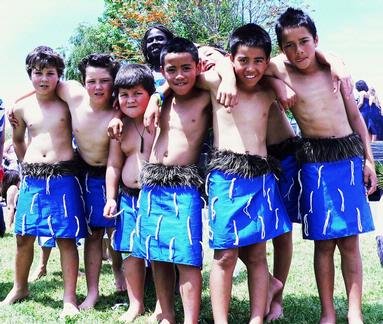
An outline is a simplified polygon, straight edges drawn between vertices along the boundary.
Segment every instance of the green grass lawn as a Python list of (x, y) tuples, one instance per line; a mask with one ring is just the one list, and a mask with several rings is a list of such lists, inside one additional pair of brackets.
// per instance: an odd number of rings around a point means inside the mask
[[(285, 315), (283, 319), (274, 323), (317, 323), (320, 315), (320, 305), (315, 282), (312, 264), (313, 246), (312, 242), (302, 240), (299, 226), (296, 226), (294, 237), (294, 254), (290, 273), (285, 291)], [(0, 308), (0, 323), (56, 323), (65, 322), (58, 317), (62, 306), (62, 280), (59, 262), (58, 250), (54, 249), (50, 258), (48, 268), (48, 275), (37, 282), (30, 284), (30, 297), (26, 300), (11, 306)], [(364, 287), (363, 310), (365, 322), (373, 324), (383, 323), (383, 270), (380, 266), (375, 248), (375, 234), (366, 234), (361, 236), (361, 248), (364, 266)], [(104, 262), (102, 267), (100, 283), (101, 291), (101, 298), (95, 309), (83, 312), (67, 323), (106, 323), (116, 322), (120, 315), (126, 310), (127, 294), (116, 294), (114, 290), (114, 282), (110, 263)], [(5, 238), (0, 239), (0, 301), (4, 298), (13, 285), (13, 269), (15, 250), (15, 239), (13, 234), (7, 234)], [(230, 309), (230, 322), (239, 324), (248, 322), (249, 304), (247, 285), (246, 272), (244, 268), (234, 280), (232, 301)], [(203, 278), (204, 282), (201, 307), (201, 323), (213, 323), (208, 285), (209, 272), (212, 254), (207, 248), (205, 254), (205, 265), (203, 271)], [(336, 254), (336, 265), (335, 303), (338, 316), (338, 323), (346, 323), (347, 303), (340, 267), (339, 254)], [(145, 324), (154, 308), (155, 298), (153, 286), (149, 286), (146, 292), (146, 313), (135, 322)], [(86, 287), (85, 276), (80, 276), (78, 282), (78, 300), (82, 301), (86, 294)], [(176, 305), (177, 321), (182, 323), (182, 306), (179, 296), (176, 297)], [(268, 253), (270, 268), (272, 265), (272, 245), (268, 244)], [(36, 267), (39, 252), (36, 247), (35, 259), (32, 270)], [(79, 268), (84, 271), (82, 260)], [(80, 247), (80, 259), (83, 255), (83, 251)], [(121, 305), (112, 310), (112, 307), (117, 304)]]

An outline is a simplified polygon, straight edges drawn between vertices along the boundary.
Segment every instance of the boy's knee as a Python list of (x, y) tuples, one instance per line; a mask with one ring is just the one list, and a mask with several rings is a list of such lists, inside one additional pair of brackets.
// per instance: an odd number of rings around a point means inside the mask
[(24, 236), (18, 235), (17, 234), (16, 239), (17, 248), (24, 248), (28, 247), (33, 246), (34, 240), (35, 242), (35, 237), (33, 236)]
[(274, 248), (279, 249), (290, 249), (292, 246), (292, 232), (288, 232), (275, 238), (272, 240)]
[(103, 228), (92, 228), (92, 234), (88, 236), (85, 240), (87, 241), (100, 240), (104, 237), (105, 229)]
[(359, 250), (359, 241), (358, 236), (352, 236), (348, 237), (342, 238), (338, 240), (338, 246), (341, 253), (351, 253), (358, 252)]
[(334, 253), (336, 244), (336, 241), (334, 240), (322, 240), (318, 241), (315, 241), (315, 252), (317, 253), (326, 254), (330, 254)]
[(214, 253), (214, 262), (219, 266), (222, 268), (229, 268), (234, 267), (237, 261), (238, 257), (238, 251), (234, 249), (230, 249), (226, 250), (215, 250)]

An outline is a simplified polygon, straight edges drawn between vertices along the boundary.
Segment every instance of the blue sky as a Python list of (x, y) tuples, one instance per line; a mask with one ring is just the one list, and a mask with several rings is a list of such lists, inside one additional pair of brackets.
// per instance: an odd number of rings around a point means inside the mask
[[(9, 104), (27, 89), (30, 89), (28, 77), (24, 69), (24, 62), (26, 54), (35, 47), (43, 44), (55, 48), (68, 45), (68, 40), (80, 22), (95, 23), (103, 10), (103, 0), (0, 0), (0, 42), (1, 46), (0, 57), (1, 66), (0, 81), (0, 96)], [(316, 23), (319, 37), (319, 46), (322, 50), (331, 51), (343, 58), (355, 81), (359, 79), (365, 79), (367, 83), (375, 87), (382, 102), (383, 96), (383, 70), (381, 57), (383, 52), (383, 0), (377, 0), (362, 1), (356, 0), (310, 0), (307, 2), (312, 10), (311, 15)]]

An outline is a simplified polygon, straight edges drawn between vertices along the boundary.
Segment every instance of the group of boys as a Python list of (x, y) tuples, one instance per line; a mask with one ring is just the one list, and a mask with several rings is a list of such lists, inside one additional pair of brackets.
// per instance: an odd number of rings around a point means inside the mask
[[(197, 48), (188, 40), (176, 37), (165, 45), (160, 54), (161, 71), (170, 89), (170, 95), (154, 94), (162, 103), (158, 129), (151, 126), (152, 111), (145, 108), (155, 90), (153, 76), (147, 67), (133, 64), (121, 66), (113, 83), (124, 119), (121, 141), (110, 141), (105, 137), (107, 125), (113, 113), (109, 108), (114, 74), (102, 66), (87, 67), (84, 79), (88, 97), (84, 97), (80, 85), (61, 82), (56, 86), (63, 67), (56, 55), (38, 51), (27, 58), (28, 71), (37, 94), (21, 101), (13, 111), (20, 125), (12, 132), (17, 155), (23, 162), (23, 179), (16, 219), (17, 246), (15, 283), (5, 302), (9, 304), (28, 295), (27, 280), (35, 235), (56, 237), (60, 249), (64, 281), (64, 315), (76, 313), (77, 306), (75, 294), (78, 260), (75, 238), (84, 237), (88, 233), (98, 242), (103, 233), (99, 228), (111, 226), (90, 223), (97, 211), (103, 210), (105, 220), (116, 219), (115, 231), (111, 238), (114, 249), (122, 253), (130, 307), (121, 320), (131, 321), (144, 312), (143, 296), (146, 260), (151, 263), (157, 296), (155, 319), (163, 323), (174, 323), (174, 281), (168, 279), (176, 264), (179, 274), (179, 288), (183, 306), (185, 323), (198, 323), (202, 284), (201, 269), (203, 264), (201, 187), (205, 184), (209, 202), (209, 244), (214, 250), (210, 279), (210, 291), (214, 321), (227, 324), (234, 268), (239, 257), (247, 267), (250, 301), (250, 323), (263, 323), (264, 317), (272, 321), (282, 315), (282, 291), (291, 262), (291, 221), (301, 221), (304, 238), (315, 240), (314, 266), (322, 308), (320, 323), (335, 323), (336, 318), (333, 297), (334, 268), (333, 255), (335, 247), (339, 248), (349, 304), (348, 321), (352, 323), (362, 323), (361, 304), (362, 268), (357, 235), (374, 229), (363, 183), (370, 185), (370, 193), (376, 188), (376, 177), (366, 129), (352, 97), (333, 92), (330, 69), (318, 63), (314, 52), (318, 41), (314, 22), (300, 10), (290, 8), (278, 18), (276, 30), (279, 45), (284, 55), (270, 61), (271, 41), (266, 31), (256, 24), (247, 24), (235, 30), (229, 40), (231, 64), (202, 74)], [(284, 113), (277, 108), (275, 93), (264, 86), (269, 83), (283, 101), (286, 85), (296, 93), (297, 99), (291, 109), (302, 131), (303, 139), (298, 143)], [(98, 297), (99, 251), (96, 247), (89, 250), (89, 266), (96, 270), (88, 280), (88, 295), (83, 308), (93, 307)], [(214, 140), (206, 181), (202, 179), (197, 166), (201, 146), (211, 121)], [(273, 238), (276, 251), (273, 277), (269, 272), (266, 257), (266, 241)], [(89, 166), (79, 174), (71, 142), (71, 131), (76, 139), (79, 155)], [(94, 190), (104, 191), (96, 197), (98, 205), (90, 208), (87, 196)], [(90, 179), (105, 176), (99, 169), (106, 166), (106, 186)], [(28, 128), (29, 144), (25, 145), (24, 132)], [(265, 83), (259, 84), (263, 76), (269, 76)], [(228, 110), (223, 103), (231, 105), (235, 101), (235, 105)], [(278, 160), (283, 164), (279, 174)], [(285, 246), (286, 254), (277, 246)], [(56, 92), (68, 105), (58, 99)]]

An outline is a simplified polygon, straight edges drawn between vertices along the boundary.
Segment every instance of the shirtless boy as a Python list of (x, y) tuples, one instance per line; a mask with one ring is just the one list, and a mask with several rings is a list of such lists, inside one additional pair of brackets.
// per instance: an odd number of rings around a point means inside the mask
[[(18, 122), (18, 126), (13, 129), (13, 141), (18, 159), (23, 162), (22, 171), (23, 177), (15, 220), (15, 230), (17, 243), (14, 286), (2, 304), (11, 304), (29, 295), (27, 279), (33, 258), (33, 244), (36, 236), (54, 237), (57, 241), (60, 251), (62, 269), (64, 281), (64, 304), (61, 316), (72, 315), (78, 313), (75, 290), (77, 281), (78, 267), (78, 254), (76, 246), (76, 239), (85, 237), (87, 233), (81, 198), (81, 190), (79, 182), (75, 175), (77, 170), (74, 160), (74, 154), (71, 144), (70, 114), (67, 105), (56, 96), (56, 86), (64, 69), (64, 64), (62, 58), (51, 50), (44, 50), (38, 49), (28, 54), (26, 61), (27, 71), (36, 92), (31, 96), (19, 101), (14, 108), (14, 116)], [(25, 133), (28, 129), (28, 145), (25, 141)]]
[[(138, 210), (138, 200), (140, 188), (139, 177), (144, 161), (148, 162), (154, 138), (154, 130), (149, 133), (143, 125), (143, 116), (150, 97), (155, 92), (154, 79), (149, 68), (143, 65), (130, 64), (121, 66), (117, 74), (114, 85), (118, 97), (120, 109), (125, 116), (122, 120), (124, 126), (122, 131), (121, 142), (114, 140), (110, 142), (109, 154), (106, 175), (106, 184), (107, 202), (104, 209), (104, 215), (108, 217), (115, 217), (116, 213), (122, 211), (116, 220), (116, 228), (112, 245), (115, 251), (123, 252), (126, 256), (123, 262), (123, 266), (129, 299), (129, 310), (120, 317), (120, 321), (131, 322), (138, 316), (144, 313), (144, 299), (145, 263), (143, 259), (129, 255), (132, 251), (136, 229), (136, 222)], [(120, 196), (118, 198), (120, 179), (122, 180)], [(119, 204), (117, 209), (118, 200)]]
[[(118, 65), (109, 54), (91, 54), (83, 59), (78, 66), (81, 73), (84, 86), (76, 81), (59, 82), (57, 89), (58, 96), (68, 104), (71, 116), (73, 133), (75, 138), (80, 159), (82, 172), (81, 181), (85, 204), (85, 215), (88, 226), (89, 236), (85, 241), (84, 253), (86, 278), (88, 291), (87, 297), (79, 307), (84, 310), (94, 307), (99, 297), (99, 278), (102, 260), (102, 241), (105, 230), (110, 238), (114, 228), (116, 220), (104, 217), (103, 210), (106, 200), (105, 174), (109, 147), (109, 139), (107, 135), (107, 126), (113, 116), (111, 101), (113, 88), (113, 82), (118, 69)], [(111, 250), (112, 258), (112, 266), (115, 278), (116, 287), (118, 291), (125, 290), (125, 283), (121, 268), (121, 256)]]
[(295, 91), (299, 99), (291, 109), (302, 131), (303, 143), (299, 158), (303, 164), (300, 176), (302, 187), (300, 209), (302, 220), (303, 238), (315, 240), (314, 266), (322, 309), (320, 323), (336, 323), (336, 315), (333, 301), (334, 269), (333, 257), (335, 248), (339, 247), (342, 263), (342, 271), (349, 303), (348, 319), (349, 323), (361, 323), (362, 263), (359, 248), (358, 234), (374, 230), (370, 209), (366, 200), (366, 190), (363, 183), (369, 187), (368, 193), (372, 193), (376, 188), (376, 177), (373, 158), (368, 142), (368, 134), (352, 94), (348, 98), (342, 93), (334, 92), (329, 68), (319, 64), (315, 56), (315, 49), (318, 43), (318, 38), (314, 22), (301, 10), (290, 8), (278, 18), (276, 32), (279, 45), (284, 54), (272, 60), (267, 74), (279, 78)]
[[(210, 288), (214, 320), (217, 323), (227, 323), (232, 283), (232, 274), (239, 256), (247, 267), (251, 308), (250, 323), (262, 323), (267, 307), (268, 281), (269, 277), (266, 258), (266, 244), (267, 240), (291, 231), (291, 224), (279, 193), (274, 174), (273, 161), (267, 157), (266, 142), (266, 131), (269, 109), (275, 99), (275, 95), (258, 84), (267, 66), (271, 49), (271, 40), (266, 31), (256, 24), (247, 24), (234, 31), (229, 40), (231, 57), (237, 81), (238, 103), (229, 113), (217, 101), (213, 100), (214, 151), (210, 165), (210, 172), (207, 178), (207, 185), (209, 189), (209, 235), (210, 247), (214, 249), (214, 257), (210, 277)], [(215, 71), (210, 71), (201, 76), (201, 83), (210, 89), (212, 98), (216, 98), (220, 79)]]
[(169, 289), (168, 273), (173, 271), (173, 263), (178, 267), (180, 292), (183, 304), (185, 323), (197, 323), (198, 319), (202, 285), (201, 271), (202, 263), (202, 227), (201, 200), (198, 188), (202, 183), (196, 165), (209, 119), (210, 96), (207, 92), (199, 90), (194, 87), (200, 68), (197, 48), (189, 41), (182, 38), (174, 38), (161, 51), (161, 70), (173, 93), (164, 103), (160, 119), (160, 130), (156, 137), (148, 164), (143, 167), (140, 207), (132, 256), (149, 259), (153, 267), (156, 291), (162, 312), (159, 318), (163, 323), (175, 323), (173, 293), (174, 289)]

